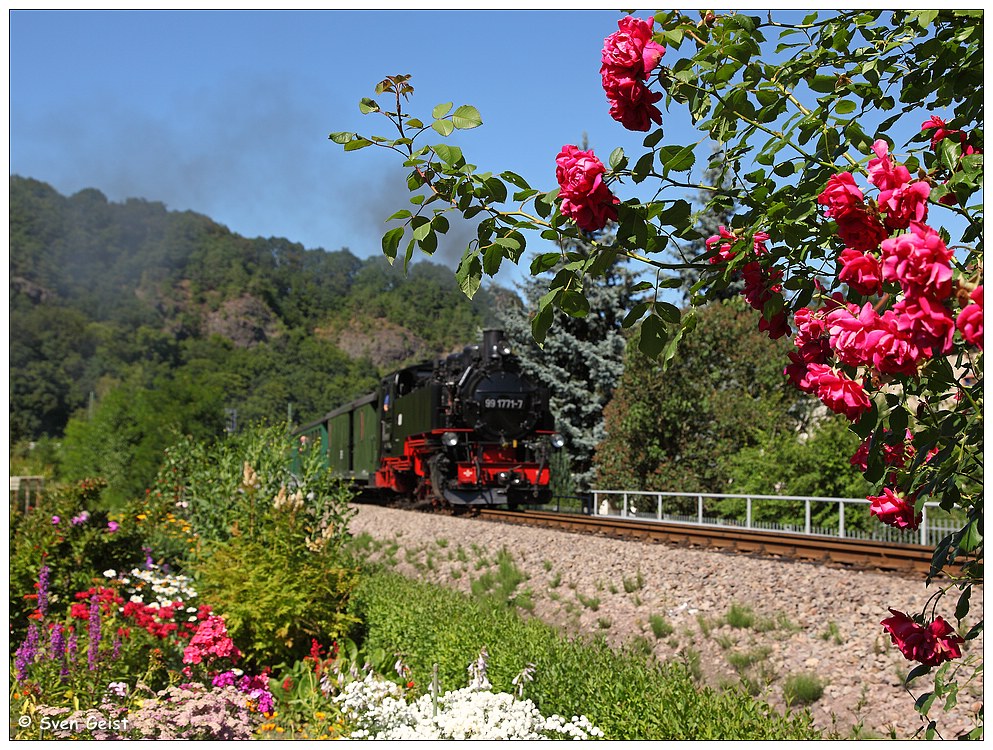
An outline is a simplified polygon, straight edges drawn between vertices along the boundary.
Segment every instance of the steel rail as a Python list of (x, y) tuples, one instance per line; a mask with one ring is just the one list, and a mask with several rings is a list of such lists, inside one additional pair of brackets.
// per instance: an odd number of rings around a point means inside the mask
[(787, 558), (824, 564), (893, 571), (914, 575), (926, 575), (930, 568), (933, 548), (921, 546), (777, 532), (773, 533), (720, 526), (700, 526), (623, 518), (526, 510), (528, 511), (482, 508), (475, 514), (482, 520), (521, 524), (658, 543), (668, 543), (710, 548), (725, 551)]

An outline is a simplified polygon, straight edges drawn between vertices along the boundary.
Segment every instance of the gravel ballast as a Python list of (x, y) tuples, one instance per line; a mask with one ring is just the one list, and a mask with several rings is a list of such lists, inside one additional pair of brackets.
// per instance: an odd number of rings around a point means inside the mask
[[(561, 627), (564, 632), (604, 635), (615, 646), (641, 637), (661, 660), (679, 659), (694, 667), (702, 683), (717, 688), (744, 679), (757, 696), (784, 711), (784, 685), (797, 676), (811, 676), (823, 683), (823, 695), (809, 706), (818, 727), (841, 738), (884, 737), (910, 738), (922, 725), (913, 700), (934, 685), (929, 675), (913, 681), (909, 694), (902, 682), (913, 665), (900, 654), (880, 625), (890, 608), (912, 613), (921, 611), (937, 587), (925, 588), (924, 581), (899, 574), (853, 570), (787, 560), (623, 540), (360, 504), (349, 530), (388, 544), (373, 545), (372, 560), (386, 561), (404, 575), (468, 592), (473, 581), (496, 568), (497, 554), (505, 549), (514, 565), (528, 577), (517, 593), (529, 592), (525, 613)], [(973, 728), (982, 699), (982, 683), (961, 687), (957, 705), (944, 712), (937, 700), (930, 714), (946, 739)], [(957, 589), (940, 601), (937, 612), (953, 623)], [(982, 659), (982, 637), (964, 645), (963, 658)], [(975, 589), (972, 598), (972, 613), (983, 612), (982, 589)]]

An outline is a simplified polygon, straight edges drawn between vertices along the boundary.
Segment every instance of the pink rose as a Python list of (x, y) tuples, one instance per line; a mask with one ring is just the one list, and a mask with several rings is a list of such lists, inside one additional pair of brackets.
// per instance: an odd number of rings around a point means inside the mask
[(867, 336), (876, 326), (878, 317), (871, 303), (867, 303), (860, 308), (853, 304), (837, 308), (828, 313), (825, 317), (830, 345), (841, 362), (855, 367), (869, 364), (869, 349), (867, 345)]
[(798, 331), (794, 341), (797, 347), (802, 348), (808, 343), (817, 341), (827, 334), (827, 325), (822, 311), (815, 311), (810, 308), (804, 307), (794, 312), (794, 323)]
[(880, 139), (874, 142), (872, 148), (877, 157), (869, 161), (867, 167), (870, 181), (882, 191), (891, 190), (898, 188), (910, 182), (911, 177), (909, 171), (902, 165), (897, 166), (888, 153), (888, 145), (886, 141)]
[(954, 631), (950, 624), (939, 616), (925, 628), (907, 615), (891, 608), (892, 617), (881, 620), (885, 632), (889, 633), (892, 641), (907, 659), (931, 666), (937, 666), (946, 661), (962, 657), (959, 645), (964, 641)]
[(918, 529), (923, 514), (915, 513), (913, 498), (908, 499), (895, 493), (890, 488), (884, 488), (882, 496), (868, 496), (867, 499), (871, 502), (870, 515), (876, 516), (882, 523), (901, 529)]
[(818, 197), (817, 203), (826, 207), (825, 214), (828, 218), (840, 216), (855, 210), (864, 209), (864, 197), (862, 191), (857, 187), (853, 175), (847, 172), (843, 172), (831, 176), (824, 190)]
[(909, 331), (904, 328), (901, 318), (892, 310), (888, 310), (881, 316), (877, 316), (870, 327), (866, 329), (862, 342), (866, 350), (868, 359), (876, 370), (885, 374), (904, 374), (912, 377), (917, 374), (919, 365), (925, 354), (914, 342)]
[(883, 241), (881, 246), (883, 279), (898, 283), (909, 294), (924, 294), (942, 300), (951, 293), (952, 273), (950, 263), (953, 253), (948, 249), (938, 233), (927, 225), (914, 223), (911, 227), (911, 231)]
[(890, 230), (905, 229), (910, 226), (911, 222), (922, 222), (927, 218), (928, 210), (927, 202), (931, 189), (929, 183), (922, 181), (915, 181), (894, 189), (881, 191), (878, 200), (878, 204), (881, 211), (885, 212), (885, 225)]
[(935, 130), (931, 135), (931, 149), (936, 151), (939, 141), (957, 134), (961, 143), (965, 143), (966, 139), (966, 135), (963, 131), (947, 128), (947, 123), (942, 119), (932, 115), (929, 120), (923, 123), (921, 127), (922, 132), (929, 130)]
[(881, 264), (877, 257), (869, 253), (863, 253), (853, 249), (845, 248), (838, 259), (842, 266), (838, 275), (839, 280), (846, 284), (857, 293), (869, 296), (881, 294), (882, 282)]
[(941, 301), (923, 296), (908, 297), (894, 305), (893, 313), (899, 316), (897, 326), (907, 334), (911, 342), (921, 350), (922, 357), (931, 357), (947, 353), (952, 347), (955, 328), (955, 322), (950, 311)]
[(811, 384), (816, 386), (816, 396), (833, 412), (845, 415), (850, 421), (855, 422), (867, 411), (871, 408), (871, 403), (862, 385), (844, 374), (825, 364), (810, 363), (808, 367), (808, 375)]
[(610, 69), (619, 77), (626, 77), (639, 80), (646, 80), (649, 73), (657, 66), (666, 49), (652, 40), (652, 30), (655, 20), (641, 20), (630, 15), (618, 21), (619, 30), (605, 38), (601, 56), (602, 64), (601, 73), (605, 69)]
[(728, 262), (737, 255), (732, 250), (732, 244), (737, 242), (738, 238), (735, 234), (729, 231), (724, 225), (719, 225), (719, 234), (709, 237), (705, 242), (706, 247), (708, 252), (712, 252), (716, 244), (721, 243), (718, 248), (716, 255), (710, 258), (709, 263), (714, 264), (720, 262)]
[(971, 294), (972, 303), (965, 305), (960, 312), (956, 322), (956, 326), (967, 343), (983, 348), (983, 286), (979, 285)]
[(839, 236), (848, 247), (863, 252), (875, 250), (889, 233), (879, 219), (864, 208), (857, 208), (835, 217)]
[(603, 228), (609, 220), (617, 220), (617, 212), (615, 206), (619, 201), (609, 190), (603, 180), (606, 169), (592, 151), (583, 151), (572, 145), (564, 145), (556, 159), (556, 176), (560, 187), (561, 213), (575, 220), (578, 226), (585, 231), (592, 232)]
[(655, 105), (662, 97), (662, 92), (653, 92), (641, 82), (633, 78), (609, 78), (604, 74), (604, 88), (610, 105), (610, 116), (629, 130), (646, 132), (651, 128), (651, 122), (662, 125), (662, 116), (660, 111)]

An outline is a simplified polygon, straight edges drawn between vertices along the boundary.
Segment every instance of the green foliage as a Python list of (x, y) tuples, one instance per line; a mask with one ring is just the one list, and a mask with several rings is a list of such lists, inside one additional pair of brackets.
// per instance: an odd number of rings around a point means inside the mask
[(352, 611), (363, 621), (354, 638), (366, 649), (400, 654), (412, 670), (411, 679), (421, 687), (430, 683), (434, 663), (438, 665), (439, 682), (444, 690), (464, 685), (466, 668), (485, 646), (489, 655), (487, 675), (496, 690), (514, 691), (511, 682), (524, 663), (536, 664), (535, 681), (527, 684), (526, 693), (544, 713), (583, 713), (604, 730), (607, 739), (817, 739), (808, 714), (798, 713), (787, 718), (736, 690), (722, 693), (696, 687), (689, 672), (680, 663), (657, 664), (638, 653), (612, 651), (603, 640), (567, 640), (536, 619), (523, 620), (509, 611), (494, 611), (473, 602), (463, 595), (382, 572), (365, 576), (352, 600)]
[(25, 513), (12, 508), (10, 517), (9, 606), (12, 646), (18, 645), (37, 603), (31, 596), (37, 592), (36, 586), (42, 566), (50, 568), (49, 587), (53, 601), (71, 602), (76, 591), (89, 589), (96, 582), (106, 582), (101, 573), (106, 569), (126, 570), (144, 561), (142, 550), (144, 539), (137, 522), (97, 509), (98, 498), (104, 483), (98, 479), (85, 479), (73, 484), (49, 488), (36, 507)]
[(665, 372), (630, 343), (620, 384), (605, 412), (607, 439), (599, 446), (595, 459), (599, 486), (622, 489), (726, 492), (730, 476), (723, 467), (724, 458), (774, 435), (794, 436), (797, 423), (796, 406), (807, 399), (789, 391), (782, 375), (781, 359), (787, 347), (781, 342), (774, 342), (756, 329), (756, 315), (737, 300), (713, 303), (699, 311), (696, 328), (689, 334)]
[(196, 531), (196, 546), (174, 561), (194, 569), (203, 595), (225, 619), (230, 634), (245, 654), (248, 663), (260, 666), (293, 661), (307, 653), (313, 637), (327, 643), (342, 634), (350, 621), (344, 607), (357, 578), (354, 570), (342, 561), (341, 548), (347, 536), (351, 494), (346, 483), (324, 470), (317, 455), (307, 455), (294, 476), (290, 471), (288, 431), (283, 427), (257, 427), (208, 446), (188, 438), (169, 449), (156, 486), (134, 509), (140, 511), (147, 535), (165, 546), (173, 543), (173, 555), (185, 551), (176, 538), (174, 519), (181, 519)]

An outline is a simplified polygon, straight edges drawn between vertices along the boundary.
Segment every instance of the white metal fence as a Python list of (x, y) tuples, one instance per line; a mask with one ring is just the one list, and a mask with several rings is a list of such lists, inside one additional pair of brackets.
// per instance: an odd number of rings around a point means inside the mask
[[(613, 490), (592, 490), (592, 515), (616, 516), (697, 525), (712, 525), (788, 533), (794, 533), (934, 546), (949, 533), (962, 526), (938, 509), (938, 502), (925, 502), (920, 527), (914, 531), (895, 529), (872, 518), (867, 530), (846, 526), (846, 510), (868, 515), (868, 509), (864, 507), (870, 504), (866, 498), (835, 498), (746, 494), (682, 493)], [(804, 502), (803, 517), (792, 524), (758, 520), (752, 516), (760, 503)], [(732, 518), (725, 513), (718, 515), (712, 510), (715, 503), (722, 500), (745, 500), (744, 513)], [(828, 527), (815, 525), (812, 519), (825, 504), (836, 506), (837, 522)]]

